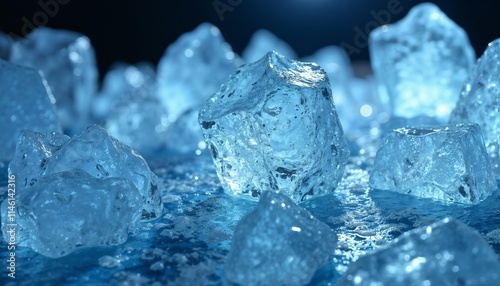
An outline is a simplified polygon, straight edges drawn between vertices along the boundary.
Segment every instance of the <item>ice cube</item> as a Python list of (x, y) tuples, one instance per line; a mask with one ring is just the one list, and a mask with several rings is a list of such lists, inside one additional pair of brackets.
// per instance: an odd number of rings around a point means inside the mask
[(497, 184), (486, 151), (480, 128), (477, 124), (464, 125), (433, 127), (405, 128), (397, 129), (389, 133), (385, 138), (382, 146), (377, 153), (369, 181), (371, 187), (376, 189), (387, 190), (450, 202), (469, 204), (477, 204), (497, 190)]
[(336, 248), (337, 236), (330, 227), (316, 219), (307, 211), (298, 206), (288, 197), (280, 193), (265, 191), (262, 195), (258, 207), (241, 219), (236, 228), (229, 253), (224, 266), (225, 276), (229, 281), (241, 285), (304, 285), (308, 283), (318, 268), (324, 265)]
[(41, 132), (62, 132), (61, 127), (58, 120), (55, 105), (55, 100), (50, 90), (45, 81), (38, 71), (6, 62), (0, 59), (0, 85), (1, 89), (0, 104), (2, 111), (0, 114), (0, 123), (2, 127), (2, 131), (0, 137), (2, 144), (0, 151), (0, 161), (9, 161), (13, 158), (15, 150), (16, 142), (21, 130), (25, 129), (29, 129)]
[(165, 106), (169, 115), (169, 120), (172, 122), (180, 115), (187, 110), (198, 105), (202, 104), (219, 89), (220, 85), (226, 81), (231, 73), (239, 66), (241, 60), (232, 50), (229, 44), (225, 42), (218, 28), (211, 24), (207, 23), (203, 23), (194, 30), (188, 33), (183, 34), (177, 41), (168, 47), (158, 65), (158, 95)]
[(242, 53), (243, 60), (247, 63), (252, 63), (259, 60), (267, 54), (268, 52), (273, 51), (277, 52), (288, 58), (294, 59), (298, 59), (298, 57), (294, 50), (285, 42), (279, 38), (271, 32), (265, 29), (260, 29), (255, 32), (252, 36), (248, 44), (245, 49)]
[(200, 155), (206, 149), (206, 145), (201, 128), (198, 122), (198, 116), (200, 108), (196, 107), (188, 110), (178, 117), (178, 119), (168, 127), (166, 135), (166, 147), (170, 153), (180, 155)]
[(406, 285), (410, 286), (433, 285), (500, 285), (500, 265), (497, 255), (484, 239), (478, 232), (454, 219), (447, 218), (434, 224), (417, 229), (406, 233), (387, 245), (378, 249), (374, 252), (360, 258), (355, 262), (351, 264), (347, 272), (337, 281), (337, 285)]
[(89, 122), (90, 107), (92, 99), (96, 92), (98, 75), (94, 51), (88, 38), (78, 33), (64, 30), (56, 30), (45, 27), (41, 27), (32, 31), (25, 39), (17, 41), (13, 45), (10, 60), (15, 63), (41, 70), (45, 76), (57, 102), (58, 112), (63, 128), (71, 133), (81, 131)]
[(7, 60), (9, 59), (12, 45), (12, 41), (10, 37), (4, 33), (0, 31), (0, 59), (3, 60)]
[(483, 132), (487, 151), (490, 155), (493, 168), (497, 179), (500, 179), (500, 88), (498, 84), (500, 80), (500, 38), (488, 45), (487, 49), (479, 60), (471, 73), (465, 83), (457, 105), (450, 118), (450, 123), (455, 123), (470, 122), (479, 124)]
[(161, 215), (163, 207), (162, 202), (162, 182), (150, 169), (145, 160), (134, 150), (112, 137), (101, 126), (93, 125), (87, 128), (80, 134), (76, 135), (70, 139), (62, 135), (44, 134), (26, 131), (20, 136), (14, 159), (9, 166), (9, 173), (16, 175), (19, 189), (33, 185), (43, 177), (51, 174), (81, 169), (97, 179), (113, 178), (129, 179), (139, 191), (143, 199), (142, 220), (155, 218)]
[(370, 35), (370, 52), (374, 72), (382, 92), (387, 92), (392, 101), (393, 114), (402, 117), (413, 117), (419, 115), (433, 116), (439, 119), (441, 123), (446, 123), (451, 112), (454, 107), (464, 80), (475, 62), (475, 53), (464, 30), (445, 15), (436, 5), (429, 3), (423, 3), (414, 7), (404, 19), (397, 23), (390, 25), (385, 25), (374, 30)]
[(134, 227), (140, 217), (142, 202), (140, 193), (130, 180), (123, 178), (96, 178), (81, 170), (76, 169), (67, 172), (55, 173), (42, 177), (32, 186), (19, 192), (16, 197), (16, 210), (13, 222), (8, 220), (11, 216), (6, 215), (9, 211), (9, 201), (5, 200), (1, 206), (3, 236), (6, 241), (10, 240), (9, 224), (15, 223), (18, 237), (23, 239), (16, 242), (20, 246), (26, 246), (43, 255), (54, 258), (64, 256), (82, 247), (95, 246), (105, 246), (122, 244), (127, 240), (128, 234)]
[(329, 84), (326, 74), (318, 65), (290, 60), (274, 52), (270, 52), (258, 62), (242, 66), (219, 91), (211, 98), (200, 112), (199, 119), (207, 143), (217, 169), (218, 175), (227, 194), (258, 197), (263, 190), (278, 190), (292, 197), (294, 201), (302, 201), (311, 197), (324, 195), (332, 192), (341, 179), (349, 153), (341, 125), (338, 119)]

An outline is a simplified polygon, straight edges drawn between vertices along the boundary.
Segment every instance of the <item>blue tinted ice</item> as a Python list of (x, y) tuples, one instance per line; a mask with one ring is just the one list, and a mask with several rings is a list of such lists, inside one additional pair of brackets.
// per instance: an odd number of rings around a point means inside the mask
[[(106, 246), (122, 244), (127, 240), (128, 234), (134, 228), (140, 217), (142, 204), (141, 195), (131, 181), (125, 178), (96, 178), (81, 170), (76, 169), (70, 171), (55, 173), (42, 177), (32, 186), (23, 189), (16, 197), (17, 207), (15, 216), (18, 241), (18, 246), (26, 246), (43, 255), (54, 258), (64, 256), (82, 247), (95, 246)], [(8, 202), (6, 199), (1, 206), (3, 236), (6, 241), (9, 237)]]
[(463, 86), (459, 101), (450, 118), (450, 123), (471, 122), (479, 124), (482, 129), (484, 136), (486, 148), (491, 158), (492, 163), (497, 179), (500, 179), (500, 90), (499, 86), (500, 78), (500, 39), (489, 44), (487, 49), (479, 60)]
[(383, 92), (387, 92), (392, 101), (394, 115), (404, 117), (413, 117), (419, 115), (435, 116), (442, 122), (446, 122), (456, 102), (464, 80), (475, 62), (475, 53), (464, 30), (451, 20), (436, 6), (430, 3), (423, 3), (414, 7), (404, 19), (397, 23), (391, 25), (379, 27), (370, 34), (370, 52), (374, 73)]
[(258, 207), (241, 219), (237, 226), (232, 242), (230, 251), (226, 259), (224, 270), (226, 278), (231, 282), (241, 285), (303, 285), (308, 283), (318, 268), (324, 265), (336, 248), (337, 236), (330, 227), (316, 219), (307, 211), (298, 206), (289, 198), (282, 194), (267, 191), (262, 194)]
[(297, 55), (293, 49), (285, 42), (269, 31), (264, 29), (260, 29), (255, 32), (252, 36), (244, 51), (242, 53), (243, 60), (247, 63), (252, 63), (259, 60), (269, 52), (273, 51), (277, 52), (282, 55), (292, 59), (298, 59)]
[(203, 103), (219, 89), (220, 85), (226, 81), (231, 73), (233, 73), (239, 65), (240, 61), (238, 57), (232, 50), (229, 44), (225, 42), (218, 28), (208, 23), (203, 23), (194, 30), (184, 34), (174, 43), (168, 47), (158, 65), (158, 95), (167, 109), (169, 116), (169, 120), (172, 122), (181, 114), (187, 110)]
[(236, 196), (240, 195), (258, 197), (263, 190), (278, 190), (298, 201), (302, 201), (311, 197), (324, 195), (333, 192), (342, 177), (349, 153), (341, 125), (338, 119), (329, 84), (326, 74), (318, 65), (290, 60), (276, 53), (272, 52), (257, 62), (242, 66), (219, 91), (209, 100), (200, 112), (199, 120), (223, 186), (227, 193)]
[(387, 190), (450, 202), (469, 204), (477, 204), (497, 190), (497, 184), (485, 149), (480, 127), (475, 124), (470, 125), (464, 125), (436, 127), (405, 128), (397, 129), (389, 133), (385, 138), (382, 146), (377, 153), (370, 178), (370, 186), (376, 189)]
[(337, 285), (406, 285), (410, 286), (433, 285), (500, 285), (500, 263), (496, 254), (491, 247), (478, 232), (454, 219), (445, 219), (432, 225), (413, 230), (404, 234), (392, 242), (370, 254), (360, 258), (350, 265), (349, 269), (337, 283)]
[(0, 59), (4, 60), (8, 60), (10, 56), (11, 48), (12, 44), (12, 40), (4, 33), (0, 31)]
[(14, 156), (16, 141), (21, 130), (25, 129), (29, 129), (41, 132), (60, 132), (62, 131), (57, 117), (54, 98), (44, 79), (39, 72), (30, 68), (20, 66), (0, 60), (0, 87), (1, 91), (0, 102), (0, 106), (2, 110), (0, 113), (0, 123), (2, 130), (0, 137), (2, 144), (0, 151), (0, 161), (10, 161)]
[(134, 150), (112, 137), (101, 127), (94, 125), (87, 128), (81, 133), (70, 139), (64, 135), (50, 134), (44, 134), (28, 131), (23, 132), (19, 138), (14, 160), (9, 164), (9, 173), (16, 174), (19, 190), (36, 184), (36, 182), (45, 176), (56, 173), (78, 170), (83, 170), (95, 178), (101, 179), (112, 178), (120, 178), (130, 180), (142, 196), (142, 220), (151, 219), (160, 216), (163, 208), (161, 195), (162, 189), (162, 184), (158, 177), (152, 172), (144, 159)]
[(14, 43), (10, 59), (12, 62), (42, 70), (57, 101), (58, 114), (64, 129), (70, 130), (70, 132), (78, 132), (88, 124), (91, 101), (96, 92), (98, 74), (95, 59), (94, 51), (88, 38), (79, 33), (42, 27), (36, 29), (25, 38)]
[(199, 106), (188, 110), (179, 116), (177, 120), (168, 127), (166, 134), (166, 147), (170, 153), (181, 155), (199, 155), (206, 150), (206, 145), (200, 125), (198, 122)]

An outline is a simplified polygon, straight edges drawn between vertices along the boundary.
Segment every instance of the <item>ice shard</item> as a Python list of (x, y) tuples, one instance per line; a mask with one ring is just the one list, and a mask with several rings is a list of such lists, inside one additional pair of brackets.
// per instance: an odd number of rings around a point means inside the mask
[(337, 115), (326, 73), (316, 64), (290, 60), (274, 52), (270, 52), (258, 62), (242, 66), (219, 91), (209, 100), (200, 112), (199, 121), (225, 191), (234, 196), (258, 197), (263, 190), (278, 190), (293, 198), (297, 202), (330, 193), (334, 190), (341, 179), (349, 153), (340, 122)]
[(0, 124), (2, 128), (0, 139), (3, 145), (0, 151), (0, 161), (10, 161), (14, 156), (16, 141), (22, 129), (29, 129), (41, 132), (61, 132), (62, 130), (57, 117), (54, 98), (44, 79), (38, 71), (6, 62), (0, 59), (0, 86), (1, 90), (0, 105), (2, 112), (0, 112)]
[(475, 62), (475, 53), (464, 30), (445, 15), (436, 5), (429, 3), (423, 3), (414, 7), (404, 19), (397, 23), (380, 27), (374, 30), (370, 35), (370, 53), (373, 70), (380, 87), (381, 92), (387, 92), (392, 102), (392, 108), (394, 116), (409, 117), (424, 115), (438, 118), (441, 123), (446, 123), (457, 100), (463, 83)]
[(486, 151), (480, 127), (476, 124), (435, 127), (403, 128), (392, 131), (385, 138), (382, 146), (377, 153), (371, 174), (369, 183), (372, 188), (393, 191), (452, 203), (477, 204), (497, 190), (497, 184)]
[(496, 254), (491, 247), (478, 232), (456, 220), (447, 218), (434, 224), (417, 229), (406, 233), (387, 245), (378, 249), (373, 253), (363, 256), (349, 266), (348, 270), (338, 281), (336, 285), (406, 285), (410, 286), (431, 285), (500, 285), (500, 263)]
[(274, 51), (288, 58), (294, 59), (298, 59), (298, 57), (294, 50), (285, 42), (269, 31), (264, 29), (260, 29), (255, 32), (252, 36), (246, 48), (242, 53), (242, 57), (246, 63), (252, 63), (259, 60), (263, 57), (269, 52)]
[(41, 70), (45, 76), (50, 87), (57, 101), (58, 115), (64, 129), (72, 133), (80, 131), (88, 124), (91, 104), (92, 99), (96, 92), (98, 75), (94, 51), (88, 38), (78, 33), (64, 30), (57, 30), (45, 27), (41, 27), (32, 31), (27, 37), (14, 43), (10, 58), (12, 62)]
[(258, 207), (241, 219), (237, 226), (232, 242), (230, 251), (226, 259), (224, 270), (226, 278), (231, 282), (241, 285), (305, 285), (310, 281), (316, 270), (325, 264), (336, 247), (337, 238), (335, 232), (327, 225), (317, 220), (307, 211), (296, 205), (285, 195), (267, 191), (262, 194)]
[(450, 118), (450, 123), (457, 123), (468, 122), (477, 123), (481, 128), (483, 132), (487, 151), (491, 158), (492, 165), (497, 179), (500, 179), (500, 90), (499, 86), (500, 80), (500, 38), (488, 45), (487, 49), (479, 60), (471, 73), (465, 83), (457, 105)]
[(14, 159), (9, 166), (9, 174), (16, 174), (19, 189), (33, 186), (42, 178), (51, 174), (76, 170), (83, 170), (95, 178), (101, 179), (112, 178), (121, 178), (130, 180), (142, 196), (142, 220), (155, 218), (161, 215), (163, 209), (161, 191), (162, 193), (162, 182), (150, 169), (147, 163), (136, 151), (112, 137), (100, 126), (92, 125), (70, 139), (62, 135), (52, 134), (46, 134), (28, 131), (23, 132), (19, 138)]
[(219, 89), (220, 85), (228, 79), (229, 75), (233, 73), (240, 64), (240, 59), (232, 50), (229, 44), (225, 42), (218, 28), (211, 24), (207, 23), (203, 23), (194, 30), (184, 34), (174, 43), (168, 47), (158, 65), (158, 95), (165, 106), (169, 115), (169, 120), (172, 122), (181, 114), (189, 109), (202, 104)]

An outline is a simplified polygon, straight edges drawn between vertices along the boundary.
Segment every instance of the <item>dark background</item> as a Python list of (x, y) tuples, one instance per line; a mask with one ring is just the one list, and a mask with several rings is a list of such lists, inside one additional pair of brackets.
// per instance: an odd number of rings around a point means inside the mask
[[(219, 0), (223, 3), (240, 3), (223, 14), (224, 20), (220, 19), (213, 5), (213, 0), (80, 0), (0, 0), (0, 31), (22, 36), (25, 20), (35, 24), (46, 21), (42, 16), (37, 22), (33, 16), (45, 13), (39, 3), (55, 2), (59, 6), (57, 12), (47, 16), (47, 26), (78, 31), (88, 36), (94, 45), (101, 74), (114, 62), (119, 60), (134, 63), (145, 60), (156, 64), (168, 45), (177, 39), (180, 34), (192, 30), (201, 22), (208, 21), (219, 27), (227, 41), (232, 45), (234, 50), (239, 53), (243, 50), (251, 35), (256, 29), (267, 28), (289, 43), (300, 56), (305, 56), (326, 45), (339, 45), (343, 42), (354, 46), (355, 26), (365, 31), (365, 25), (375, 19), (371, 13), (386, 10), (389, 0)], [(500, 37), (500, 0), (453, 0), (441, 1), (433, 1), (451, 18), (466, 30), (478, 56), (490, 41)], [(396, 21), (405, 16), (412, 6), (425, 1), (411, 0), (399, 0), (403, 12), (391, 16), (390, 22)], [(361, 48), (359, 52), (351, 55), (353, 61), (369, 59), (368, 48)]]

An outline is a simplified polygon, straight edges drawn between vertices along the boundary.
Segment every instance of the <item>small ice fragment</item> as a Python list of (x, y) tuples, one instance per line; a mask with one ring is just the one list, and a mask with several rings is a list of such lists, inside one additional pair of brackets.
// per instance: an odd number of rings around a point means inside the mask
[(337, 236), (330, 227), (316, 219), (307, 211), (298, 206), (288, 197), (280, 193), (265, 191), (262, 195), (258, 206), (239, 221), (232, 242), (230, 251), (227, 257), (224, 269), (226, 278), (231, 282), (241, 285), (304, 285), (308, 283), (318, 268), (324, 265), (336, 248)]
[(466, 125), (446, 126), (437, 127), (403, 128), (394, 130), (387, 135), (382, 146), (377, 153), (369, 183), (371, 187), (376, 189), (387, 190), (450, 202), (469, 204), (477, 204), (497, 190), (497, 184), (486, 151), (480, 128), (477, 124)]

